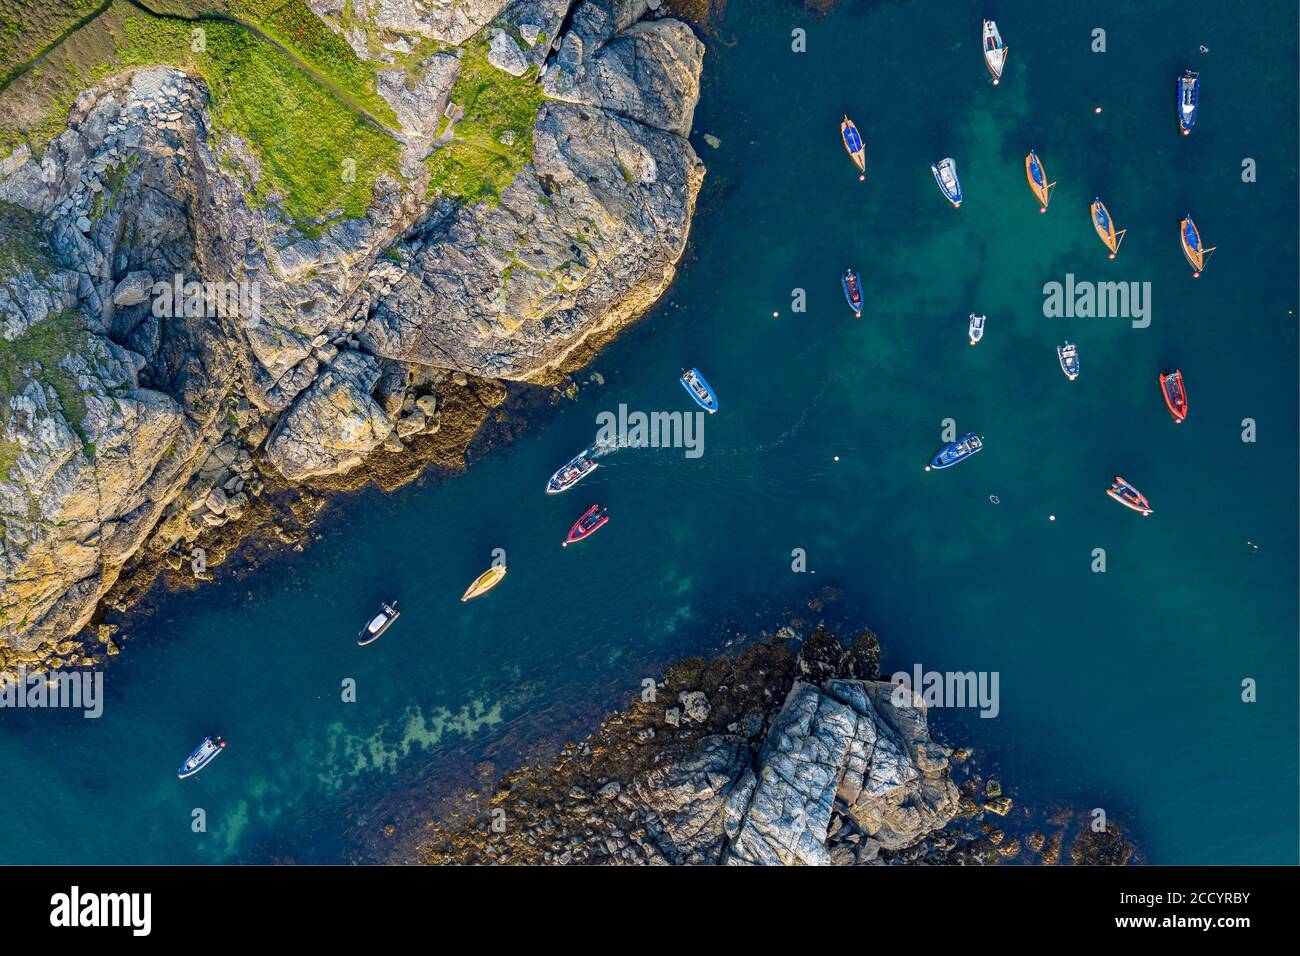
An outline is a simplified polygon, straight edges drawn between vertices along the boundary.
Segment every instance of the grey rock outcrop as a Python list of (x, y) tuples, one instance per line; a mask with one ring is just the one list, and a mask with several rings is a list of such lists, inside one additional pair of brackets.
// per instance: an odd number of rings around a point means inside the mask
[(690, 132), (696, 102), (703, 46), (687, 25), (678, 20), (627, 21), (626, 12), (586, 0), (575, 9), (571, 29), (565, 34), (544, 81), (544, 90), (552, 98), (604, 109), (648, 125), (684, 136)]
[(393, 431), (393, 422), (371, 395), (381, 375), (378, 362), (370, 355), (349, 350), (342, 351), (281, 419), (267, 442), (267, 458), (283, 475), (292, 480), (336, 473), (354, 468)]
[(411, 363), (453, 368), (484, 377), (530, 380), (547, 376), (587, 339), (616, 328), (651, 305), (669, 285), (685, 245), (695, 197), (703, 178), (703, 167), (687, 140), (609, 112), (560, 103), (547, 103), (534, 130), (534, 165), (504, 191), (499, 206), (457, 210), (428, 223), (407, 273), (376, 306), (359, 338), (373, 353)]
[(414, 82), (408, 82), (408, 73), (404, 69), (384, 70), (377, 73), (377, 91), (392, 107), (404, 134), (414, 139), (427, 140), (432, 138), (447, 106), (448, 97), (459, 71), (460, 59), (457, 50), (434, 54), (419, 65)]
[(882, 849), (897, 849), (946, 824), (956, 814), (959, 793), (947, 774), (948, 752), (930, 740), (924, 710), (890, 699), (897, 687), (887, 682), (832, 680), (822, 689), (797, 681), (770, 730), (758, 762), (757, 783), (727, 849), (725, 862), (757, 864), (825, 864), (831, 862), (825, 845), (836, 801)]
[(527, 71), (529, 64), (513, 37), (504, 31), (500, 30), (495, 33), (490, 42), (488, 54), (488, 61), (494, 66), (516, 77), (522, 76)]

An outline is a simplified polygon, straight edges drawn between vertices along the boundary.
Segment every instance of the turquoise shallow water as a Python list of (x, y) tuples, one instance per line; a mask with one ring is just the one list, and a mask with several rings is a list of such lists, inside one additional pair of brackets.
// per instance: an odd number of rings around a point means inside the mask
[[(942, 735), (981, 748), (1020, 800), (1104, 808), (1128, 824), (1151, 863), (1296, 862), (1297, 766), (1296, 10), (1286, 3), (1255, 5), (1247, 18), (1211, 4), (1096, 4), (1043, 17), (1039, 4), (996, 5), (846, 4), (821, 21), (792, 4), (734, 4), (711, 43), (695, 141), (709, 168), (688, 257), (669, 296), (592, 365), (606, 378), (450, 483), (347, 498), (303, 555), (287, 555), (252, 576), (169, 597), (129, 622), (126, 651), (107, 668), (105, 717), (0, 710), (0, 862), (209, 862), (373, 859), (373, 833), (413, 799), (463, 785), (482, 761), (504, 770), (516, 751), (595, 720), (671, 659), (720, 647), (738, 630), (769, 626), (824, 584), (841, 590), (834, 617), (869, 625), (883, 638), (887, 667), (999, 672), (1000, 716), (936, 710)], [(569, 495), (544, 496), (546, 476), (593, 437), (599, 411), (690, 409), (676, 373), (697, 364), (720, 394), (722, 411), (706, 423), (704, 454), (624, 449)], [(1066, 277), (1151, 283), (1151, 320), (1044, 318), (1042, 286)], [(986, 437), (986, 451), (951, 472), (924, 474), (945, 417)], [(1174, 79), (1185, 66), (1202, 71), (1202, 116), (1193, 137), (1177, 135)], [(1011, 52), (1002, 85), (989, 84), (978, 49), (981, 16), (996, 16)], [(1177, 220), (1190, 210), (1217, 254), (1196, 281), (1177, 248)], [(177, 782), (174, 767), (210, 729), (232, 741), (226, 754), (194, 780)], [(352, 645), (357, 626), (387, 596), (401, 601), (403, 619), (373, 648)], [(1161, 403), (1155, 376), (1170, 364), (1186, 374), (1192, 414), (1176, 427)], [(1118, 260), (1109, 262), (1087, 219), (1094, 193), (1129, 232)], [(456, 598), (500, 546), (511, 573), (489, 598), (464, 606)], [(1023, 156), (1034, 146), (1059, 185), (1044, 216), (1024, 185)], [(869, 178), (860, 184), (836, 137), (843, 112), (857, 120), (868, 146)], [(614, 516), (592, 541), (561, 551), (563, 532), (595, 500)], [(954, 156), (968, 197), (956, 211), (938, 195), (928, 163)], [(1143, 520), (1102, 494), (1117, 472), (1147, 493), (1157, 514)], [(843, 303), (837, 276), (850, 263), (863, 273), (868, 313), (856, 321)], [(1067, 337), (1080, 345), (1083, 374), (1072, 384), (1060, 374), (1053, 347)], [(986, 340), (972, 350), (964, 334), (971, 309), (989, 314)], [(1108, 53), (1089, 52), (1092, 28), (1106, 28)], [(1242, 679), (1258, 681), (1258, 703), (1239, 702)], [(808, 53), (790, 52), (794, 26), (807, 29)], [(809, 573), (791, 572), (791, 549), (807, 550)], [(1242, 158), (1257, 160), (1258, 182), (1241, 182)], [(1240, 441), (1245, 417), (1258, 421), (1258, 442)], [(339, 701), (344, 678), (357, 681), (357, 703)], [(1106, 549), (1107, 573), (1091, 572), (1093, 548)], [(207, 811), (207, 833), (191, 832), (193, 808)], [(806, 290), (807, 312), (791, 313), (792, 289)]]

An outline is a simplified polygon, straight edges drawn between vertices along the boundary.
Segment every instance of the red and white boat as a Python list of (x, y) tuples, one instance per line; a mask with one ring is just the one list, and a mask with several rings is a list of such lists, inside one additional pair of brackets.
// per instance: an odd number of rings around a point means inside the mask
[(607, 523), (609, 519), (608, 514), (602, 511), (600, 505), (596, 504), (586, 511), (572, 526), (562, 546), (566, 548), (569, 544), (585, 539)]
[(1176, 423), (1180, 423), (1186, 418), (1188, 411), (1188, 401), (1181, 370), (1175, 369), (1169, 372), (1162, 373), (1159, 378), (1161, 389), (1168, 409)]

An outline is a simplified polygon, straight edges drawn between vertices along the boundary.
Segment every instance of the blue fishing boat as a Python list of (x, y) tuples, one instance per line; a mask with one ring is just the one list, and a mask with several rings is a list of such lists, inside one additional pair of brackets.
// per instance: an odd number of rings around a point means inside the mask
[(1198, 110), (1199, 88), (1199, 73), (1188, 70), (1178, 78), (1178, 119), (1183, 135), (1189, 135), (1196, 122)]
[(711, 414), (718, 410), (718, 403), (715, 393), (697, 369), (693, 368), (683, 372), (680, 380), (683, 386), (697, 403)]
[(220, 754), (227, 744), (221, 736), (208, 735), (202, 741), (182, 764), (178, 771), (178, 778), (183, 779), (194, 775), (206, 766)]
[(934, 177), (942, 192), (954, 207), (960, 207), (962, 200), (962, 190), (956, 172), (955, 161), (950, 158), (945, 158), (931, 166)]
[(850, 268), (845, 271), (842, 277), (842, 285), (846, 301), (857, 317), (861, 317), (863, 302), (860, 275)]
[(960, 462), (982, 450), (982, 439), (972, 431), (956, 441), (946, 444), (932, 459), (926, 470), (948, 468)]

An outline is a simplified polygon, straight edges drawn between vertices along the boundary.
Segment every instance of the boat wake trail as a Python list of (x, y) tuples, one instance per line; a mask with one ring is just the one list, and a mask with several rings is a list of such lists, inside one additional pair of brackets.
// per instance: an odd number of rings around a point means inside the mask
[(776, 450), (799, 435), (807, 424), (811, 415), (817, 408), (826, 394), (836, 382), (837, 378), (827, 380), (809, 404), (803, 408), (799, 416), (793, 424), (774, 438), (749, 448), (732, 448), (709, 453), (718, 457), (753, 456), (765, 454)]
[(588, 459), (593, 460), (606, 457), (626, 446), (622, 445), (615, 441), (597, 440), (587, 447), (583, 454)]

